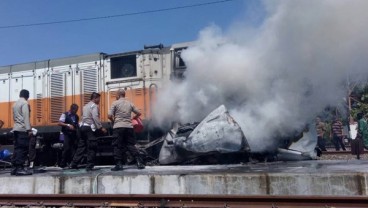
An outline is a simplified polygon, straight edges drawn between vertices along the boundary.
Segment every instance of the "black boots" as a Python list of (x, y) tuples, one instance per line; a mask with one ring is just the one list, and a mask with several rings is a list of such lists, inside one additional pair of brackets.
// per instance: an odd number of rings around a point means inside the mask
[(145, 164), (144, 164), (142, 159), (140, 157), (136, 157), (137, 167), (139, 169), (144, 169), (145, 168)]
[(69, 167), (69, 169), (78, 169), (78, 165), (72, 162)]
[[(118, 171), (123, 170), (123, 165), (121, 161), (117, 161), (115, 166), (112, 169), (111, 167), (111, 171)], [(139, 157), (134, 158), (136, 159), (137, 167), (139, 169), (144, 169), (145, 167), (145, 166), (142, 159)]]
[(121, 161), (117, 161), (115, 167), (111, 168), (111, 171), (118, 171), (123, 170), (123, 166)]
[(11, 175), (20, 176), (28, 175), (32, 175), (32, 171), (25, 169), (22, 167), (14, 167), (11, 171), (10, 175), (11, 173)]
[(65, 162), (61, 162), (59, 165), (59, 167), (64, 169), (65, 167), (66, 169), (67, 165)]
[(16, 175), (18, 168), (19, 167), (13, 167), (10, 173), (12, 175)]
[(20, 169), (18, 169), (15, 174), (17, 176), (32, 175), (32, 172), (29, 170), (22, 168)]

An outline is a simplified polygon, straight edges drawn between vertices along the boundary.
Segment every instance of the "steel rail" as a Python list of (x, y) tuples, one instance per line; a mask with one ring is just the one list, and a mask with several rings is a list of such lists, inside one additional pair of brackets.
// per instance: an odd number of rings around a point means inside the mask
[(245, 196), (235, 195), (170, 195), (152, 194), (132, 195), (110, 194), (101, 194), (97, 195), (85, 194), (78, 194), (68, 195), (64, 194), (46, 195), (32, 194), (28, 195), (20, 194), (11, 194), (7, 195), (0, 195), (0, 206), (15, 206), (70, 207), (149, 207), (167, 207), (178, 208), (191, 207), (196, 208), (211, 207), (215, 208), (219, 207), (226, 208), (245, 208), (249, 207), (262, 208), (282, 208), (301, 207), (305, 208), (320, 207), (368, 207), (368, 197), (360, 196), (291, 196), (249, 195)]
[[(352, 155), (352, 152), (349, 150), (345, 151), (324, 151), (323, 150), (322, 155)], [(364, 154), (368, 154), (368, 151), (365, 150), (363, 153)]]

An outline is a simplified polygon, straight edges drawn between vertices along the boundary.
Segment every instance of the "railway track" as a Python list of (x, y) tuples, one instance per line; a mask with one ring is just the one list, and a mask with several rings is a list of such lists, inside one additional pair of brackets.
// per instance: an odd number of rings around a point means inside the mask
[(368, 207), (368, 197), (334, 196), (274, 196), (264, 195), (258, 196), (220, 195), (131, 195), (112, 195), (108, 194), (104, 195), (38, 195), (0, 195), (0, 207), (126, 207), (149, 208), (157, 207), (158, 208), (190, 208), (188, 207), (199, 208), (209, 207), (218, 208), (245, 208), (249, 207), (256, 208), (290, 208), (295, 207), (312, 208), (321, 207), (319, 208), (346, 207)]
[[(322, 154), (331, 155), (350, 155), (352, 154), (349, 148), (348, 150), (344, 151), (337, 151), (333, 150), (323, 151)], [(363, 152), (366, 153), (368, 153), (368, 151)]]
[[(331, 155), (350, 155), (352, 154), (349, 148), (348, 150), (344, 151), (334, 151), (336, 150), (328, 151), (323, 151), (322, 154)], [(364, 154), (368, 154), (368, 151), (364, 151)]]

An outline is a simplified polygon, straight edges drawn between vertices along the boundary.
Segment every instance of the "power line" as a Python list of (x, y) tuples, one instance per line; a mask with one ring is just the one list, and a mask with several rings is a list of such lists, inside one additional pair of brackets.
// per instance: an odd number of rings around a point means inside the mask
[(96, 17), (84, 18), (68, 20), (64, 20), (47, 22), (32, 23), (28, 24), (10, 25), (4, 26), (0, 26), (0, 29), (15, 28), (25, 27), (38, 26), (67, 23), (76, 22), (88, 21), (95, 20), (103, 19), (116, 18), (121, 17), (138, 15), (151, 13), (155, 13), (174, 10), (204, 6), (223, 3), (229, 2), (235, 0), (219, 0), (221, 1), (216, 1), (204, 3), (182, 6), (166, 8), (154, 10), (149, 10), (145, 11), (128, 13), (115, 15), (104, 16)]

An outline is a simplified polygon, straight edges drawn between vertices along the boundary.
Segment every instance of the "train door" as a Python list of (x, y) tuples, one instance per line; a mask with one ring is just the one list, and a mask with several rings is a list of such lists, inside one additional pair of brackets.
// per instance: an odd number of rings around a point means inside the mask
[(5, 72), (1, 74), (0, 75), (0, 84), (1, 88), (0, 99), (0, 108), (2, 112), (0, 114), (0, 120), (4, 122), (2, 129), (3, 128), (11, 128), (11, 124), (10, 126), (11, 120), (11, 114), (10, 95), (10, 85), (9, 72)]
[(152, 53), (152, 51), (145, 51), (145, 53), (143, 53), (139, 59), (139, 66), (140, 71), (142, 71), (144, 83), (142, 87), (143, 88), (135, 89), (134, 92), (134, 96), (136, 97), (135, 102), (138, 108), (142, 109), (142, 114), (145, 119), (149, 118), (150, 116), (150, 110), (149, 106), (150, 106), (149, 99), (147, 96), (148, 92), (147, 94), (146, 84), (149, 84), (152, 80), (156, 80), (159, 79), (162, 75), (162, 71), (160, 65), (161, 61), (161, 57), (160, 54), (156, 53)]
[(170, 52), (169, 48), (152, 48), (143, 50), (142, 58), (140, 59), (140, 63), (141, 71), (143, 71), (145, 82), (143, 90), (143, 94), (142, 99), (144, 99), (145, 109), (144, 113), (146, 118), (149, 119), (151, 116), (151, 111), (158, 89), (162, 84), (170, 75), (171, 71), (170, 56)]

